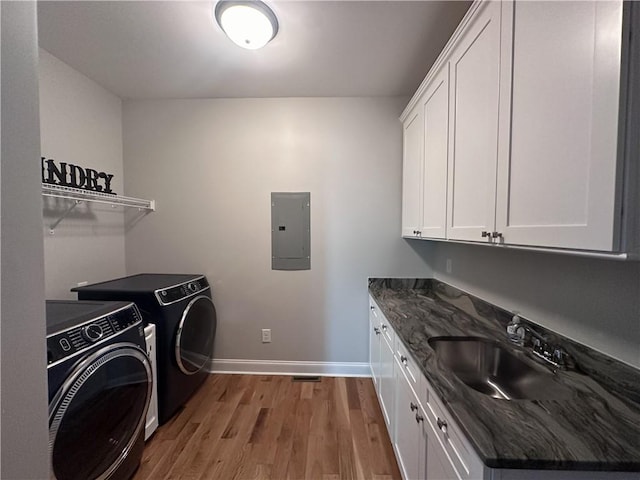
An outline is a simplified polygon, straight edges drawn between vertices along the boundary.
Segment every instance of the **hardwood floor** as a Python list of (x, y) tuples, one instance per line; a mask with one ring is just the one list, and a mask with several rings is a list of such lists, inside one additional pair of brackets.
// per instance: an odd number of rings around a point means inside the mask
[(321, 377), (319, 382), (293, 382), (291, 376), (212, 375), (182, 410), (169, 422), (158, 429), (146, 445), (141, 465), (133, 480), (156, 479), (271, 479), (275, 480), (294, 479), (334, 480), (341, 479), (394, 480), (401, 479), (371, 379), (367, 378), (345, 378)]

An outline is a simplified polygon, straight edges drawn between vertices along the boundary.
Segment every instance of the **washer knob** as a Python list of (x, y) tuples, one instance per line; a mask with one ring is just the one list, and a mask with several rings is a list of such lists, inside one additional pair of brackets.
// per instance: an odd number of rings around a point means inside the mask
[(187, 287), (191, 292), (196, 292), (198, 290), (198, 286), (193, 282), (192, 282), (188, 284)]
[(82, 336), (88, 341), (93, 343), (101, 339), (104, 334), (103, 330), (101, 326), (97, 324), (90, 324), (82, 329)]

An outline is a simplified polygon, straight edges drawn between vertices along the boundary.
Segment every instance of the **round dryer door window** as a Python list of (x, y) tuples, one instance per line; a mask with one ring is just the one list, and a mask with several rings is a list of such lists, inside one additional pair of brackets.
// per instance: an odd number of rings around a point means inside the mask
[(212, 355), (216, 326), (216, 312), (212, 300), (206, 296), (198, 296), (189, 303), (184, 311), (177, 331), (175, 353), (178, 366), (182, 372), (188, 375), (192, 375), (202, 370)]
[(131, 344), (121, 343), (103, 348), (81, 362), (72, 373), (51, 402), (49, 410), (49, 445), (52, 476), (58, 480), (107, 479), (125, 459), (142, 430), (150, 397), (152, 377), (150, 364), (144, 352)]

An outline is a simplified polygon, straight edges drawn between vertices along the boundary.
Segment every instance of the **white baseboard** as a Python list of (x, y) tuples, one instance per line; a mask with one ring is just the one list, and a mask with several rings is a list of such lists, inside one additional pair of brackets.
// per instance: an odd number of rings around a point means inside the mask
[(292, 361), (255, 360), (233, 359), (214, 359), (209, 361), (208, 370), (212, 373), (263, 374), (276, 375), (305, 375), (328, 376), (355, 377), (371, 377), (370, 367), (368, 363), (352, 362), (326, 362)]

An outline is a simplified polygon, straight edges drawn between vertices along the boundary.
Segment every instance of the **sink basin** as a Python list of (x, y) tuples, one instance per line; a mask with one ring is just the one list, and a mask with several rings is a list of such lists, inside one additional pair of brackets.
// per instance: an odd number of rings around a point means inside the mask
[(436, 337), (428, 340), (443, 365), (454, 373), (463, 383), (477, 391), (494, 398), (508, 400), (519, 399), (538, 400), (561, 399), (571, 397), (571, 391), (558, 382), (554, 374), (544, 367), (524, 361), (514, 355), (494, 341), (477, 337)]

